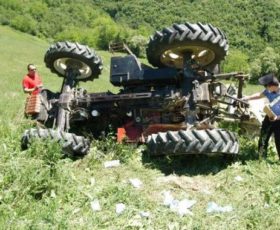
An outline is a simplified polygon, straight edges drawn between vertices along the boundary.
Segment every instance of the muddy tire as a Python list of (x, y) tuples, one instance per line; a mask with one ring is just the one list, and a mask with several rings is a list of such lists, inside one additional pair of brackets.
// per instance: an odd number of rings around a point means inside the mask
[(189, 23), (183, 24), (174, 24), (173, 26), (164, 28), (162, 31), (157, 31), (150, 39), (146, 52), (149, 63), (156, 67), (174, 67), (178, 69), (183, 69), (183, 58), (185, 53), (189, 52), (193, 53), (193, 58), (202, 66), (206, 69), (212, 70), (226, 57), (229, 48), (228, 41), (224, 33), (220, 29), (215, 27), (210, 24), (205, 24), (197, 23), (195, 24)]
[(55, 73), (59, 76), (64, 77), (66, 76), (65, 72), (66, 68), (72, 67), (78, 69), (79, 75), (77, 78), (78, 81), (85, 81), (92, 80), (98, 77), (101, 73), (103, 66), (101, 58), (96, 54), (94, 50), (89, 48), (88, 46), (82, 45), (78, 43), (74, 43), (65, 41), (66, 42), (58, 42), (52, 45), (47, 51), (45, 55), (44, 60), (46, 65), (51, 71), (51, 72)]
[(34, 138), (47, 139), (53, 140), (60, 143), (62, 147), (62, 153), (71, 156), (80, 155), (84, 155), (88, 153), (90, 146), (90, 141), (84, 137), (82, 136), (78, 136), (74, 134), (51, 129), (33, 128), (30, 129), (25, 131), (22, 137), (21, 142), (21, 146), (23, 150), (28, 148)]
[(239, 150), (239, 144), (236, 135), (232, 132), (220, 129), (215, 129), (211, 130), (184, 130), (176, 131), (160, 132), (156, 134), (149, 135), (146, 142), (149, 154), (152, 155), (170, 155), (193, 154), (204, 154), (208, 155), (227, 154), (238, 154)]

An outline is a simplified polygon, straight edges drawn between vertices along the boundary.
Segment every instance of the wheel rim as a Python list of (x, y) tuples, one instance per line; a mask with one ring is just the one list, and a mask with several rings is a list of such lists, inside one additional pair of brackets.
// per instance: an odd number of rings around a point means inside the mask
[(194, 59), (199, 65), (204, 66), (209, 65), (215, 58), (215, 53), (210, 49), (205, 47), (197, 46), (180, 46), (178, 47), (166, 50), (161, 54), (160, 59), (163, 64), (170, 67), (174, 67), (178, 69), (182, 69), (184, 65), (184, 54), (187, 53), (191, 53), (192, 55), (192, 59)]
[(67, 68), (68, 67), (75, 69), (79, 71), (79, 75), (75, 78), (80, 79), (85, 79), (91, 76), (92, 75), (92, 71), (90, 67), (88, 65), (81, 61), (76, 59), (70, 58), (60, 58), (56, 60), (55, 59), (54, 66), (55, 70), (61, 74), (64, 75)]

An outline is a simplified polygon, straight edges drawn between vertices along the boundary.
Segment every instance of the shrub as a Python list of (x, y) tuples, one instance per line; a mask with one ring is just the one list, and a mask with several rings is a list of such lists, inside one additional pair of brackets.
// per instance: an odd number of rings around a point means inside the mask
[(140, 35), (138, 36), (134, 36), (128, 41), (128, 45), (129, 47), (136, 56), (144, 58), (146, 53), (145, 53), (147, 41), (146, 37)]
[(222, 66), (223, 72), (237, 72), (235, 71), (245, 72), (245, 73), (249, 71), (249, 62), (248, 64), (249, 57), (248, 55), (244, 53), (239, 50), (236, 50), (232, 49), (229, 54), (229, 55), (225, 61)]
[(260, 54), (258, 58), (257, 58), (251, 63), (250, 68), (250, 73), (251, 77), (250, 82), (255, 83), (257, 82), (258, 78), (265, 74), (269, 73), (273, 73), (277, 75), (279, 75), (280, 71), (279, 67), (280, 63), (280, 56), (273, 48), (269, 47), (267, 47), (264, 51), (264, 52)]

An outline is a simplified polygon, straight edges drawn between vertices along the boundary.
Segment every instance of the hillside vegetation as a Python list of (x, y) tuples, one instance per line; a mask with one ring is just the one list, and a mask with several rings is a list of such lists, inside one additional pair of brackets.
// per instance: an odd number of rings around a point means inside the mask
[(280, 45), (280, 6), (279, 1), (273, 0), (261, 1), (263, 0), (229, 1), (217, 0), (213, 1), (207, 0), (184, 0), (174, 1), (164, 0), (160, 1), (152, 0), (142, 0), (136, 1), (124, 0), (114, 1), (106, 0), (102, 1), (98, 0), (27, 0), (23, 1), (19, 0), (0, 0), (0, 23), (32, 35), (52, 41), (65, 40), (76, 41), (100, 49), (107, 50), (110, 41), (126, 41), (134, 52), (139, 56), (145, 57), (145, 47), (149, 36), (154, 34), (155, 30), (160, 30), (175, 23), (194, 22), (210, 23), (224, 31), (227, 35), (230, 45), (229, 57), (222, 67), (224, 72), (237, 71), (250, 72), (253, 83), (259, 76), (268, 72), (280, 73), (280, 58), (278, 54)]
[[(20, 150), (20, 139), (24, 130), (35, 124), (23, 117), (25, 96), (21, 88), (21, 80), (26, 71), (26, 64), (32, 62), (36, 64), (47, 88), (57, 91), (60, 87), (61, 79), (48, 71), (44, 66), (43, 57), (49, 44), (45, 41), (0, 25), (0, 66), (1, 70), (0, 133), (0, 229), (7, 229), (255, 229), (278, 229), (280, 222), (279, 216), (280, 198), (280, 168), (274, 149), (270, 149), (268, 161), (257, 161), (255, 152), (256, 143), (254, 138), (246, 139), (241, 138), (242, 144), (241, 155), (235, 162), (227, 161), (221, 157), (192, 156), (149, 158), (140, 147), (119, 145), (111, 138), (93, 142), (90, 153), (82, 159), (73, 159), (62, 157), (58, 143), (36, 141), (26, 152)], [(189, 214), (180, 215), (165, 204), (167, 191), (177, 200), (196, 200)], [(104, 75), (98, 80), (84, 84), (91, 90), (108, 90), (108, 65), (106, 63)], [(210, 202), (214, 202), (223, 207), (228, 206), (227, 212), (206, 212)], [(120, 166), (115, 168), (104, 168), (105, 160), (120, 160)], [(138, 178), (142, 183), (140, 188), (133, 187), (130, 179)], [(125, 210), (121, 214), (116, 214), (116, 205), (121, 203), (125, 205)], [(107, 63), (110, 57), (107, 52), (97, 51)], [(97, 200), (100, 205), (100, 211), (95, 211)]]
[(147, 36), (151, 35), (157, 29), (161, 29), (174, 23), (191, 22), (195, 22), (210, 23), (222, 29), (228, 36), (232, 47), (243, 51), (252, 58), (257, 54), (263, 51), (266, 46), (280, 47), (280, 24), (279, 20), (280, 14), (280, 6), (278, 2), (274, 0), (261, 1), (261, 0), (232, 1), (214, 0), (216, 1), (202, 0), (175, 1), (164, 0), (159, 2), (154, 0), (149, 1), (145, 0), (134, 1), (124, 0), (115, 1), (85, 0), (73, 1), (75, 0), (61, 0), (57, 1), (53, 0), (29, 0), (25, 1), (15, 0), (8, 1), (0, 0), (0, 23), (9, 25), (19, 30), (38, 36), (56, 39), (60, 39), (68, 36), (74, 39), (79, 39), (90, 45), (102, 48), (107, 48), (108, 42), (115, 38), (127, 39), (136, 34)]

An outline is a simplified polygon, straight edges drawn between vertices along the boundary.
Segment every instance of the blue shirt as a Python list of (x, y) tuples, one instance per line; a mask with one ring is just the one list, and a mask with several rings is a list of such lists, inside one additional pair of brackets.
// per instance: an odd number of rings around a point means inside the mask
[(263, 92), (263, 93), (268, 99), (270, 103), (271, 104), (269, 104), (272, 111), (278, 116), (280, 116), (280, 91), (276, 92), (270, 92), (269, 90), (265, 89)]

